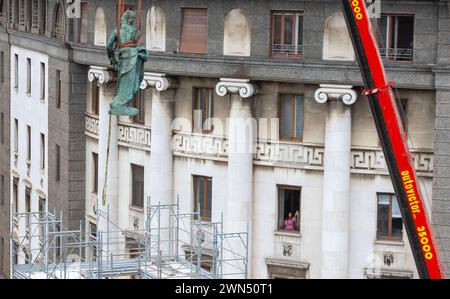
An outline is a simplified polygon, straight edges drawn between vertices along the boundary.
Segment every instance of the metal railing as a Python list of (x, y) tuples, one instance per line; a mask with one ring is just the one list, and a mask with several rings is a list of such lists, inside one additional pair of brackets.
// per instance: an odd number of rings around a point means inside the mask
[(301, 56), (303, 52), (303, 46), (301, 45), (287, 44), (279, 44), (276, 43), (272, 44), (272, 55), (275, 56), (279, 56), (292, 57)]
[(387, 58), (388, 60), (395, 61), (412, 61), (413, 55), (413, 49), (411, 48), (380, 48), (380, 52), (381, 56)]
[(65, 31), (64, 24), (56, 23), (55, 22), (54, 29), (54, 37), (59, 39), (63, 40), (65, 35)]

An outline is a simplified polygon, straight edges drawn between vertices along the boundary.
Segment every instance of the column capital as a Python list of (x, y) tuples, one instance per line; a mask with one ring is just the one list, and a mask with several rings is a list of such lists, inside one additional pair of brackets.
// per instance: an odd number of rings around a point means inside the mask
[(224, 78), (220, 78), (220, 82), (216, 86), (216, 91), (217, 95), (222, 96), (222, 97), (228, 94), (228, 93), (233, 94), (239, 93), (240, 97), (245, 99), (251, 97), (257, 93), (257, 86), (251, 83), (250, 79), (244, 79)]
[(90, 66), (90, 68), (88, 72), (88, 80), (91, 82), (98, 80), (98, 83), (102, 85), (114, 80), (115, 78), (115, 74), (106, 67), (96, 66)]
[(317, 102), (321, 104), (325, 103), (329, 100), (342, 100), (344, 104), (349, 105), (353, 105), (357, 101), (358, 97), (357, 93), (353, 90), (353, 86), (349, 85), (341, 85), (321, 84), (319, 89), (316, 90), (314, 97)]
[(166, 74), (160, 73), (156, 73), (146, 72), (145, 71), (143, 80), (140, 86), (141, 89), (154, 88), (158, 91), (160, 92), (165, 91), (171, 88), (174, 88), (175, 84), (175, 80), (172, 78), (166, 76)]

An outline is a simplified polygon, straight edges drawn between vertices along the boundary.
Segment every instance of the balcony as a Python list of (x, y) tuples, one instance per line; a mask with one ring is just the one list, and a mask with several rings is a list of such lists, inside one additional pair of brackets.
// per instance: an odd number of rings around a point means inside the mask
[(7, 27), (7, 19), (5, 14), (4, 13), (0, 13), (0, 27), (5, 28)]
[(303, 46), (299, 45), (287, 44), (274, 44), (276, 43), (272, 44), (272, 56), (275, 57), (297, 58), (301, 58), (303, 51)]
[(408, 62), (412, 61), (413, 57), (413, 49), (409, 48), (380, 48), (380, 53), (383, 58), (386, 58), (387, 61), (393, 61), (395, 62), (400, 61), (404, 61)]
[(64, 40), (65, 34), (64, 24), (55, 23), (54, 28), (54, 37), (61, 40)]

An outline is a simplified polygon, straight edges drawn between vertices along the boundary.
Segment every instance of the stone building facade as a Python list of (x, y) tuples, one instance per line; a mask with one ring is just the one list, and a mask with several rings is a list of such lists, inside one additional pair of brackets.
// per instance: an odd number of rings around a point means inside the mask
[[(418, 277), (405, 231), (395, 204), (395, 197), (366, 98), (359, 95), (362, 81), (338, 1), (201, 0), (143, 1), (141, 43), (151, 50), (140, 95), (133, 102), (143, 111), (138, 117), (113, 119), (111, 135), (112, 144), (109, 163), (110, 175), (107, 190), (112, 220), (122, 228), (131, 230), (144, 224), (144, 202), (147, 197), (156, 202), (173, 203), (179, 198), (182, 212), (198, 212), (203, 221), (218, 221), (223, 213), (225, 230), (232, 232), (249, 230), (249, 278), (337, 278)], [(1, 111), (4, 115), (5, 142), (0, 145), (4, 157), (0, 168), (5, 179), (5, 205), (0, 205), (0, 229), (6, 258), (9, 251), (9, 221), (12, 204), (14, 124), (11, 83), (13, 48), (48, 56), (48, 134), (47, 139), (48, 187), (45, 208), (62, 210), (67, 227), (77, 227), (82, 219), (88, 228), (97, 226), (95, 214), (103, 188), (108, 130), (107, 108), (115, 92), (114, 72), (109, 68), (104, 46), (115, 25), (115, 6), (108, 1), (82, 1), (79, 19), (63, 14), (68, 4), (61, 1), (2, 1), (0, 37), (3, 76)], [(445, 1), (398, 1), (382, 0), (380, 19), (373, 19), (389, 79), (394, 80), (421, 185), (435, 230), (445, 269), (449, 272), (449, 149), (450, 112), (448, 108), (449, 20), (450, 4)], [(298, 212), (298, 220), (292, 226), (284, 220)], [(9, 259), (3, 258), (4, 271), (8, 275)], [(20, 183), (26, 174), (18, 173)]]

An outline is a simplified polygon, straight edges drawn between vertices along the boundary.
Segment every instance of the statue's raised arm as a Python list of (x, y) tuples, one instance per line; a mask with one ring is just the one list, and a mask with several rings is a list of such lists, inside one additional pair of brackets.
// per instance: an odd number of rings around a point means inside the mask
[(117, 85), (117, 95), (110, 105), (110, 114), (117, 115), (122, 115), (135, 116), (139, 113), (138, 109), (129, 106), (134, 96), (140, 89), (140, 85), (143, 79), (144, 67), (144, 63), (149, 59), (149, 53), (147, 49), (138, 47), (139, 32), (134, 24), (136, 16), (136, 12), (128, 10), (122, 16), (120, 29), (118, 34), (117, 29), (111, 34), (106, 47), (109, 59), (111, 64), (116, 65), (118, 74)]

